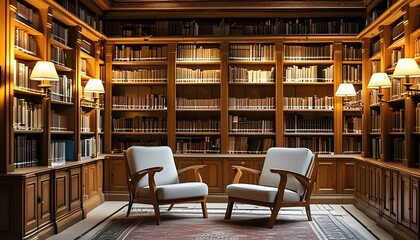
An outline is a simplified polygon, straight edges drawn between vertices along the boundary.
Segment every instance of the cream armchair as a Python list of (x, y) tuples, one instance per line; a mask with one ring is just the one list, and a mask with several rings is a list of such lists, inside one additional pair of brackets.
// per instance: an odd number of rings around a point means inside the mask
[[(206, 197), (208, 193), (208, 186), (202, 180), (199, 171), (204, 165), (191, 166), (177, 171), (171, 149), (166, 146), (151, 147), (133, 146), (124, 151), (124, 156), (127, 169), (129, 194), (130, 196), (127, 214), (129, 216), (133, 203), (153, 204), (155, 214), (157, 219), (158, 226), (161, 220), (159, 205), (167, 204), (171, 204), (168, 211), (172, 208), (173, 204), (179, 203), (200, 202), (202, 209), (203, 217), (208, 218), (206, 203)], [(188, 170), (194, 170), (197, 182), (180, 183), (178, 175)]]
[[(310, 197), (317, 174), (318, 163), (317, 154), (313, 154), (309, 149), (303, 148), (287, 148), (273, 147), (268, 150), (264, 163), (262, 171), (239, 166), (233, 166), (236, 173), (232, 184), (227, 186), (226, 191), (228, 198), (228, 204), (224, 219), (230, 219), (234, 203), (238, 202), (269, 207), (272, 212), (267, 228), (272, 228), (276, 220), (278, 213), (282, 207), (292, 207), (301, 206), (306, 208), (308, 220), (312, 220), (310, 209)], [(260, 176), (258, 184), (251, 184), (239, 183), (243, 170)]]

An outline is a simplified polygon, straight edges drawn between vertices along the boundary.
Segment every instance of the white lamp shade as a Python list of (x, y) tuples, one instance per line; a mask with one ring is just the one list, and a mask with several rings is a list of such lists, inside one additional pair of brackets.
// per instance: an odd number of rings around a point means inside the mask
[(335, 95), (338, 96), (344, 97), (347, 96), (355, 96), (356, 94), (355, 88), (354, 88), (353, 84), (349, 83), (341, 83), (338, 88)]
[(58, 81), (59, 79), (57, 72), (53, 63), (52, 62), (44, 61), (38, 61), (32, 70), (30, 77), (31, 80), (40, 81), (44, 81), (42, 80), (49, 81)]
[(396, 78), (404, 78), (408, 76), (409, 77), (420, 77), (420, 69), (415, 59), (411, 58), (402, 58), (398, 60), (397, 64), (393, 73), (393, 77)]
[(387, 74), (385, 73), (373, 73), (368, 84), (368, 88), (380, 88), (378, 87), (385, 88), (390, 88), (391, 86), (391, 82)]
[(86, 85), (84, 89), (84, 92), (103, 93), (105, 92), (104, 89), (103, 84), (101, 79), (89, 79), (89, 80)]

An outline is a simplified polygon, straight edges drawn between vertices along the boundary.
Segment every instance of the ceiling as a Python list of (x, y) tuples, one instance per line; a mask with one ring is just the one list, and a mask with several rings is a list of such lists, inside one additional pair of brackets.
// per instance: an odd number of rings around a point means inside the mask
[(295, 1), (281, 0), (265, 0), (263, 1), (253, 0), (158, 0), (152, 1), (148, 0), (94, 0), (104, 12), (103, 17), (108, 19), (123, 18), (147, 18), (159, 16), (163, 18), (181, 18), (186, 16), (199, 17), (247, 17), (250, 13), (255, 17), (286, 17), (291, 14), (295, 17), (300, 14), (306, 16), (320, 16), (326, 13), (332, 13), (331, 17), (344, 17), (365, 16), (365, 10), (364, 1), (360, 0), (340, 0), (336, 1), (320, 0), (313, 1), (309, 0), (299, 0)]

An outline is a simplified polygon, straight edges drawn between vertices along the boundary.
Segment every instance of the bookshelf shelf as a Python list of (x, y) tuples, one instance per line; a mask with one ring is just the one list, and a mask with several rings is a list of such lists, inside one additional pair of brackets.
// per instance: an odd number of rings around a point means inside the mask
[(15, 48), (14, 51), (15, 54), (14, 55), (15, 59), (31, 61), (38, 61), (43, 60), (40, 57), (29, 54), (24, 52), (20, 50)]
[(138, 136), (155, 135), (165, 135), (168, 133), (166, 132), (161, 132), (157, 131), (155, 132), (151, 131), (149, 132), (112, 132), (112, 135), (116, 135), (129, 136)]
[(145, 66), (150, 66), (158, 65), (156, 66), (162, 65), (160, 66), (165, 66), (168, 64), (167, 61), (155, 60), (152, 60), (148, 61), (113, 61), (112, 64), (114, 66), (140, 66), (138, 65)]
[(328, 133), (312, 132), (307, 132), (309, 133), (301, 132), (293, 133), (291, 132), (287, 132), (289, 133), (284, 133), (284, 136), (298, 136), (296, 135), (303, 136), (332, 136), (335, 134), (333, 133)]
[(51, 131), (51, 134), (56, 135), (73, 135), (74, 133), (74, 131)]
[(43, 36), (44, 34), (38, 30), (34, 28), (33, 27), (26, 24), (19, 20), (15, 19), (14, 22), (15, 27), (23, 30), (29, 34), (33, 36)]

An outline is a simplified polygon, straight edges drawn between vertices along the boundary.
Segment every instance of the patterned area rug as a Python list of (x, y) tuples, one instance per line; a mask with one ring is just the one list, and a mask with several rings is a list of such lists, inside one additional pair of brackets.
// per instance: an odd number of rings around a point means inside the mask
[(156, 221), (152, 208), (145, 208), (133, 207), (129, 217), (125, 217), (127, 207), (125, 206), (115, 213), (102, 223), (76, 239), (94, 239), (98, 240), (113, 239), (225, 239), (342, 239), (375, 239), (375, 236), (357, 230), (354, 225), (358, 221), (351, 221), (348, 214), (341, 214), (336, 209), (323, 207), (312, 210), (313, 221), (307, 221), (306, 214), (301, 209), (282, 209), (272, 230), (266, 227), (271, 211), (267, 208), (238, 208), (233, 210), (231, 220), (224, 220), (225, 208), (208, 208), (209, 218), (203, 219), (200, 207), (175, 207), (168, 213), (165, 208), (161, 208), (162, 221), (160, 226), (156, 225)]

